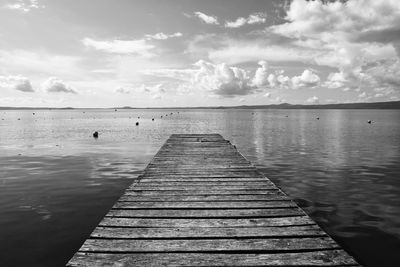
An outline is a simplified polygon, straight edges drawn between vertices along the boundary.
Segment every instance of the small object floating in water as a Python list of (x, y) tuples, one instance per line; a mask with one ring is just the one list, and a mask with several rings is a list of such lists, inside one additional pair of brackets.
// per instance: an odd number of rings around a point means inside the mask
[(284, 116), (287, 117), (288, 117), (288, 115)]
[(31, 113), (34, 115), (35, 115), (35, 113)]
[(115, 113), (117, 110), (118, 109), (115, 109)]
[(138, 119), (140, 119), (140, 116), (138, 116)]
[(98, 132), (96, 130), (93, 134), (94, 139), (95, 138), (98, 138)]
[(136, 126), (140, 125), (139, 124), (139, 122), (136, 122)]
[(17, 119), (20, 120), (20, 118)]
[(370, 124), (373, 122), (370, 120), (367, 121), (369, 125)]
[(162, 114), (160, 117), (161, 118), (163, 118)]
[(154, 118), (152, 118), (152, 121), (154, 121)]
[(321, 118), (318, 117), (315, 119), (319, 120)]

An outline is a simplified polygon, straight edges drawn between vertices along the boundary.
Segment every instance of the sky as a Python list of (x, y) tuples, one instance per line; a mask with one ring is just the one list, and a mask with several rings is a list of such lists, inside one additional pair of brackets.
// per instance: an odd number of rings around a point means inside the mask
[(398, 0), (307, 1), (215, 0), (81, 0), (0, 0), (0, 106), (57, 107), (113, 107), (122, 106), (143, 107), (261, 105), (286, 103), (299, 104), (318, 104), (393, 101), (400, 100), (400, 4)]

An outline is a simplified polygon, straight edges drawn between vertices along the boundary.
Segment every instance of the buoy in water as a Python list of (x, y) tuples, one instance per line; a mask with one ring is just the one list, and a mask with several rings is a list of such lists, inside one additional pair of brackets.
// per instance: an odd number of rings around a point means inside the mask
[(318, 117), (315, 119), (319, 120), (321, 118)]
[(373, 122), (370, 120), (367, 121), (369, 125), (370, 124)]
[(140, 125), (139, 124), (139, 122), (136, 122), (136, 126)]
[(152, 118), (152, 121), (154, 121), (154, 118)]
[(95, 138), (98, 138), (98, 132), (96, 130), (93, 134), (94, 139)]

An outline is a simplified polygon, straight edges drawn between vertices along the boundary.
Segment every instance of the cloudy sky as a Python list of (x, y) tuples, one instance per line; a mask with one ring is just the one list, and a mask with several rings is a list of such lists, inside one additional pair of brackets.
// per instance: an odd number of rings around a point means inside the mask
[(145, 0), (141, 1), (125, 0), (0, 0), (0, 106), (102, 107), (125, 106), (147, 107), (158, 106), (201, 106), (274, 104), (283, 102), (304, 104), (311, 103), (371, 102), (400, 100), (400, 5), (398, 0), (351, 0), (346, 3), (296, 0), (292, 1), (230, 0)]

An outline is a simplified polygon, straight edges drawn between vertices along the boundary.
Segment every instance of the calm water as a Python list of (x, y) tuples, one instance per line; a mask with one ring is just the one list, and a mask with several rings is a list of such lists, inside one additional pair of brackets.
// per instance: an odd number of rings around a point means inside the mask
[[(97, 110), (50, 111), (0, 111), (0, 266), (63, 266), (74, 253), (131, 182), (136, 178), (169, 135), (173, 133), (219, 133), (236, 145), (240, 152), (259, 167), (266, 175), (292, 197), (336, 240), (363, 264), (367, 266), (400, 266), (400, 110), (180, 110), (179, 114), (173, 110)], [(93, 131), (99, 131), (100, 135), (97, 140), (92, 138)], [(171, 112), (175, 114), (161, 119), (160, 116)], [(140, 126), (135, 126), (136, 121), (140, 121)], [(366, 120), (374, 120), (371, 125)]]

